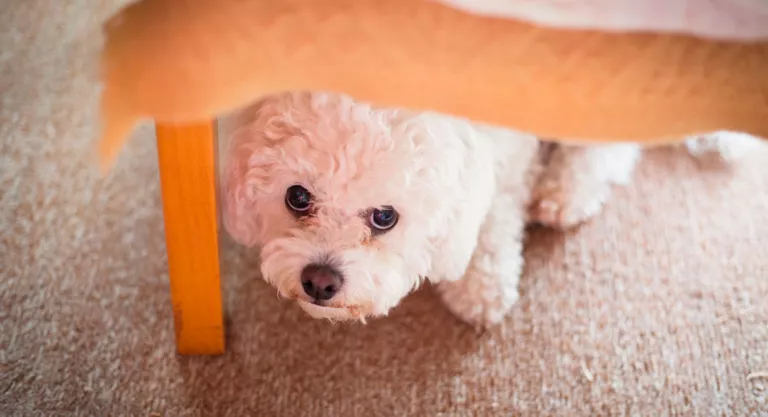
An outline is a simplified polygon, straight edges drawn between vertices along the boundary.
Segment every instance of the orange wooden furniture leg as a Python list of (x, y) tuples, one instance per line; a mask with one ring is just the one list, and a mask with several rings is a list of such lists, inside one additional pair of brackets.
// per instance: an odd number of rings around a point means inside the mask
[(192, 125), (156, 125), (167, 251), (177, 350), (181, 355), (208, 355), (223, 354), (225, 347), (220, 275), (216, 181), (216, 129), (215, 122)]

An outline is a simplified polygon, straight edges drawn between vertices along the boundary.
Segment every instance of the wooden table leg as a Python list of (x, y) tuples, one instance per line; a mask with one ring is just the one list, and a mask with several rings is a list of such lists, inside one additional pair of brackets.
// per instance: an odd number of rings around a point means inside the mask
[(216, 181), (216, 129), (215, 122), (192, 125), (156, 125), (167, 252), (177, 349), (180, 354), (191, 355), (196, 354), (209, 355), (222, 354), (225, 348), (220, 275)]

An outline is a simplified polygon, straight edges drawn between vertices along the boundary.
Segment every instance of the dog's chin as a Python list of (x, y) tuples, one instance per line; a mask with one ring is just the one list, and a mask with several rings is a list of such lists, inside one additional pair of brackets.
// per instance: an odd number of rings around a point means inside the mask
[(354, 320), (359, 321), (364, 319), (364, 315), (360, 312), (354, 309), (332, 307), (328, 307), (315, 304), (302, 300), (296, 300), (301, 308), (312, 317), (318, 319), (328, 319), (334, 321), (350, 321)]

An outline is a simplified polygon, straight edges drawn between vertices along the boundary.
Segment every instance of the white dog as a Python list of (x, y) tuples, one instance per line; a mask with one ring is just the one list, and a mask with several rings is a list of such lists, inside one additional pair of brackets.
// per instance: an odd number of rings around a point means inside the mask
[(229, 142), (223, 171), (224, 225), (239, 244), (261, 247), (261, 268), (264, 279), (276, 288), (281, 296), (296, 300), (312, 317), (361, 320), (386, 314), (425, 279), (435, 284), (448, 309), (465, 321), (481, 328), (499, 322), (518, 299), (518, 281), (523, 267), (522, 242), (525, 226), (529, 221), (565, 229), (596, 215), (610, 194), (611, 185), (627, 183), (642, 150), (635, 144), (584, 146), (543, 145), (536, 137), (434, 113), (375, 108), (342, 95), (300, 92), (275, 95), (246, 108), (230, 120), (234, 129), (225, 139)]

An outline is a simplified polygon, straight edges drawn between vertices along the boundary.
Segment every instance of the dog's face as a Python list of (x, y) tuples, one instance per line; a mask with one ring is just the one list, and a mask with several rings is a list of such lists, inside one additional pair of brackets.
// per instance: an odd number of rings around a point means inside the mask
[[(248, 122), (232, 134), (224, 173), (225, 227), (237, 241), (248, 246), (261, 246), (262, 276), (284, 297), (297, 300), (311, 316), (335, 319), (363, 319), (367, 316), (384, 315), (430, 273), (441, 273), (434, 266), (452, 256), (454, 235), (463, 233), (458, 217), (462, 210), (456, 188), (462, 181), (467, 151), (464, 144), (441, 138), (440, 126), (426, 130), (418, 118), (390, 110), (378, 110), (337, 95), (298, 93), (273, 96), (256, 105)], [(466, 263), (466, 254), (457, 254), (459, 263)]]

